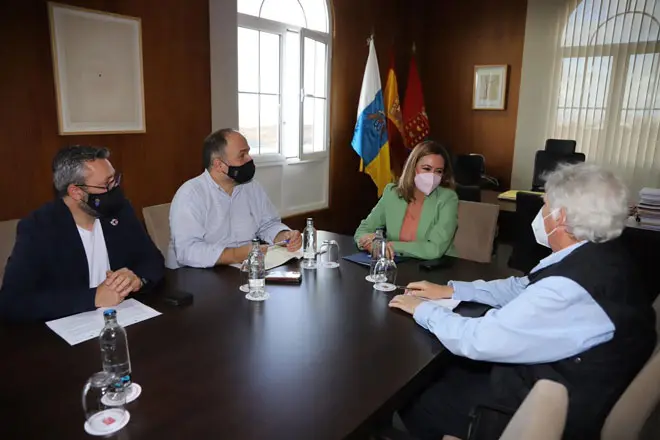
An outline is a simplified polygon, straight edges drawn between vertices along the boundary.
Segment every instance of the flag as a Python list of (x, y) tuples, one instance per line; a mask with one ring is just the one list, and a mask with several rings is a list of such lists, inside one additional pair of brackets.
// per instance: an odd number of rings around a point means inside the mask
[(399, 97), (397, 81), (394, 65), (394, 57), (392, 53), (384, 94), (384, 100), (387, 117), (387, 123), (388, 141), (390, 146), (391, 162), (391, 168), (394, 175), (398, 177), (401, 173), (406, 159), (409, 152), (405, 147), (403, 139), (403, 122)]
[(418, 72), (415, 60), (415, 49), (413, 44), (413, 51), (408, 78), (408, 82), (403, 109), (404, 135), (404, 141), (408, 149), (412, 149), (420, 142), (427, 139), (429, 132), (429, 121), (425, 109), (421, 83)]
[(377, 58), (373, 38), (371, 38), (369, 45), (369, 53), (365, 70), (357, 113), (357, 120), (351, 145), (361, 158), (360, 171), (364, 171), (371, 176), (378, 189), (378, 196), (382, 195), (385, 186), (392, 181), (390, 166), (390, 158), (387, 131), (387, 119), (384, 108), (384, 104)]

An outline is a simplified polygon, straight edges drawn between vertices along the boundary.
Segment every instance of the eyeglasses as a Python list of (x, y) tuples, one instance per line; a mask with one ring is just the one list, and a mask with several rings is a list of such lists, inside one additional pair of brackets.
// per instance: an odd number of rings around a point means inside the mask
[(122, 174), (120, 173), (116, 173), (113, 181), (104, 186), (100, 186), (81, 184), (75, 185), (78, 187), (94, 188), (99, 189), (103, 189), (107, 191), (109, 191), (119, 186), (121, 182)]

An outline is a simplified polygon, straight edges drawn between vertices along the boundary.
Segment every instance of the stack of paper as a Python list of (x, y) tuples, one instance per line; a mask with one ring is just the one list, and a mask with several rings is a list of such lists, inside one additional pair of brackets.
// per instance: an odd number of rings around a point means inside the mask
[(640, 192), (640, 201), (637, 207), (637, 215), (640, 226), (647, 229), (660, 230), (660, 189), (652, 188), (643, 188)]

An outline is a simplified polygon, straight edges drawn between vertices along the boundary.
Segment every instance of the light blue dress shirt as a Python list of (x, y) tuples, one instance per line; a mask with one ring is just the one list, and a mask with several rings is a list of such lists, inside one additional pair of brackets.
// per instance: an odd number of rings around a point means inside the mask
[[(414, 318), (418, 324), (435, 334), (447, 349), (457, 355), (480, 361), (527, 364), (553, 362), (573, 356), (612, 339), (615, 329), (614, 325), (607, 315), (586, 290), (575, 282), (565, 277), (554, 276), (544, 278), (531, 285), (527, 277), (515, 277), (487, 282), (480, 280), (472, 282), (449, 282), (454, 289), (453, 298), (462, 301), (474, 301), (495, 307), (479, 318), (466, 318), (430, 302), (424, 302), (415, 309)], [(581, 242), (552, 254), (544, 259), (533, 269), (532, 273), (560, 261), (585, 242)]]
[(253, 238), (257, 237), (272, 245), (277, 234), (289, 228), (283, 224), (274, 206), (259, 183), (255, 180), (236, 186), (230, 196), (218, 186), (207, 171), (184, 183), (175, 194), (170, 210), (170, 225), (171, 235), (166, 266), (171, 269), (186, 266), (205, 268), (214, 266), (225, 249), (239, 247), (250, 243)]

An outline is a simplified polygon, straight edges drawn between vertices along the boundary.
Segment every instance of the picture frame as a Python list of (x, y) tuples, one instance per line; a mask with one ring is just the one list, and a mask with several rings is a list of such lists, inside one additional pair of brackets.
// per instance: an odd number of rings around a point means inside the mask
[(140, 18), (49, 2), (48, 7), (54, 78), (55, 84), (59, 135), (146, 133), (144, 94), (141, 27)]
[(474, 70), (473, 99), (472, 110), (506, 110), (506, 100), (508, 81), (508, 65), (475, 65)]

